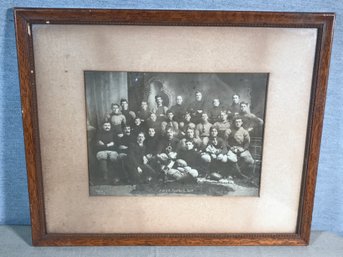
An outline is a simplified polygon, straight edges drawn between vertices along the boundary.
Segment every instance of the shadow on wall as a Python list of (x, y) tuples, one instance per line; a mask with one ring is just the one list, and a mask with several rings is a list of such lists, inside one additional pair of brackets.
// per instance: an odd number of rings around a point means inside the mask
[(18, 68), (16, 58), (14, 22), (13, 9), (8, 9), (6, 13), (3, 36), (3, 49), (1, 58), (2, 62), (3, 71), (1, 79), (3, 83), (0, 90), (0, 143), (0, 224), (30, 224), (29, 211), (29, 206), (25, 160), (20, 98), (19, 82), (18, 75)]

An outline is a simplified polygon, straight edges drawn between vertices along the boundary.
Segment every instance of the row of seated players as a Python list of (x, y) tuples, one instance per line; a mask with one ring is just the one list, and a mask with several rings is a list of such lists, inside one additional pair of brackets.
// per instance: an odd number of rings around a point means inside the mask
[(254, 160), (249, 151), (250, 137), (248, 131), (243, 128), (243, 121), (241, 117), (237, 116), (233, 121), (232, 128), (224, 131), (220, 131), (219, 127), (214, 125), (210, 126), (208, 136), (198, 136), (197, 130), (192, 126), (187, 126), (183, 133), (178, 133), (171, 127), (167, 126), (164, 134), (157, 134), (155, 127), (148, 127), (147, 132), (139, 131), (133, 134), (129, 125), (124, 126), (123, 135), (119, 136), (112, 131), (110, 122), (104, 122), (102, 128), (97, 134), (95, 140), (95, 150), (100, 170), (103, 175), (105, 180), (110, 180), (117, 184), (120, 180), (123, 183), (138, 184), (148, 182), (152, 180), (168, 179), (180, 181), (196, 182), (198, 177), (207, 177), (216, 174), (218, 178), (231, 176), (248, 177), (245, 175), (250, 173), (254, 164)]
[[(133, 124), (128, 124), (131, 128), (131, 134), (136, 135), (140, 132), (148, 132), (148, 128), (154, 128), (157, 134), (166, 134), (166, 127), (171, 127), (178, 136), (184, 136), (186, 128), (190, 127), (194, 129), (197, 137), (201, 138), (205, 142), (205, 145), (209, 135), (209, 131), (212, 126), (218, 127), (220, 136), (226, 140), (231, 131), (232, 122), (235, 117), (240, 117), (243, 122), (243, 126), (249, 133), (253, 133), (256, 131), (261, 131), (263, 121), (259, 118), (252, 114), (247, 115), (243, 112), (229, 117), (228, 111), (220, 111), (218, 117), (214, 123), (209, 121), (209, 116), (205, 111), (201, 114), (199, 123), (193, 123), (191, 114), (187, 112), (184, 115), (183, 119), (176, 120), (173, 110), (168, 110), (165, 119), (162, 120), (157, 117), (156, 113), (150, 113), (149, 118), (144, 120), (139, 117), (135, 117)], [(112, 115), (105, 120), (111, 123), (111, 129), (115, 135), (122, 136), (124, 127), (128, 123), (121, 122), (117, 122), (116, 115)], [(114, 109), (118, 112), (119, 108), (116, 104)]]

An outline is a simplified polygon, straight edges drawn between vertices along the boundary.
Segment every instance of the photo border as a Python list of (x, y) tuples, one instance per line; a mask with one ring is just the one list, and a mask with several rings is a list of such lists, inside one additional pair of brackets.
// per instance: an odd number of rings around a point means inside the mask
[[(33, 245), (41, 246), (54, 245), (307, 245), (309, 241), (316, 179), (319, 155), (329, 68), (333, 31), (334, 13), (301, 13), (255, 12), (203, 11), (122, 10), (86, 9), (28, 9), (16, 8), (14, 12), (15, 16), (20, 85), (28, 181), (32, 229), (32, 239)], [(297, 228), (295, 233), (242, 233), (238, 234), (228, 233), (192, 233), (172, 234), (150, 233), (76, 234), (48, 233), (46, 228), (44, 202), (44, 195), (39, 133), (37, 98), (35, 78), (34, 55), (31, 28), (33, 24), (76, 24), (99, 25), (130, 25), (175, 26), (209, 26), (299, 28), (315, 28), (318, 32), (312, 82), (310, 105), (308, 116), (308, 122), (298, 216)]]

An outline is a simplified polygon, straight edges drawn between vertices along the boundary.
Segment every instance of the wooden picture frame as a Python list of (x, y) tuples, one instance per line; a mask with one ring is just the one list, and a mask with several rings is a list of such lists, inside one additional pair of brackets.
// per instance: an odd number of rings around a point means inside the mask
[[(172, 11), (150, 10), (112, 10), (90, 9), (35, 9), (15, 8), (14, 13), (15, 17), (18, 59), (26, 156), (32, 229), (32, 241), (35, 246), (97, 245), (228, 245), (307, 245), (309, 241), (319, 153), (330, 59), (334, 20), (334, 13), (288, 13), (266, 12), (210, 11)], [(305, 132), (305, 146), (302, 167), (296, 225), (294, 232), (230, 232), (172, 232), (163, 233), (159, 232), (130, 232), (126, 233), (113, 231), (101, 233), (77, 232), (62, 230), (68, 232), (55, 232), (48, 228), (47, 221), (46, 202), (43, 179), (46, 166), (42, 157), (42, 141), (41, 137), (43, 118), (39, 116), (41, 104), (37, 96), (37, 76), (40, 72), (37, 68), (36, 54), (33, 36), (37, 25), (55, 26), (62, 25), (122, 26), (157, 27), (171, 27), (242, 28), (313, 29), (316, 33), (316, 38), (309, 97), (307, 128)]]

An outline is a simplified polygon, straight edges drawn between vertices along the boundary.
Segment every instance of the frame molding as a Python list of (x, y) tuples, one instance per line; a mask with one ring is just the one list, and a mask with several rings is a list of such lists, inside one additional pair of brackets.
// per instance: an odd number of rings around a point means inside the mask
[[(15, 20), (17, 47), (24, 133), (32, 230), (32, 242), (34, 246), (111, 245), (305, 245), (309, 244), (315, 188), (326, 95), (335, 13), (304, 13), (213, 11), (126, 10), (82, 9), (35, 9), (17, 8), (14, 10)], [(35, 24), (137, 25), (182, 26), (228, 26), (261, 27), (316, 28), (318, 32), (309, 114), (303, 170), (301, 192), (296, 233), (254, 234), (234, 234), (230, 233), (220, 234), (104, 234), (57, 234), (47, 233), (45, 220), (44, 195), (42, 180), (42, 173), (37, 106), (33, 45), (31, 33), (31, 27)]]

